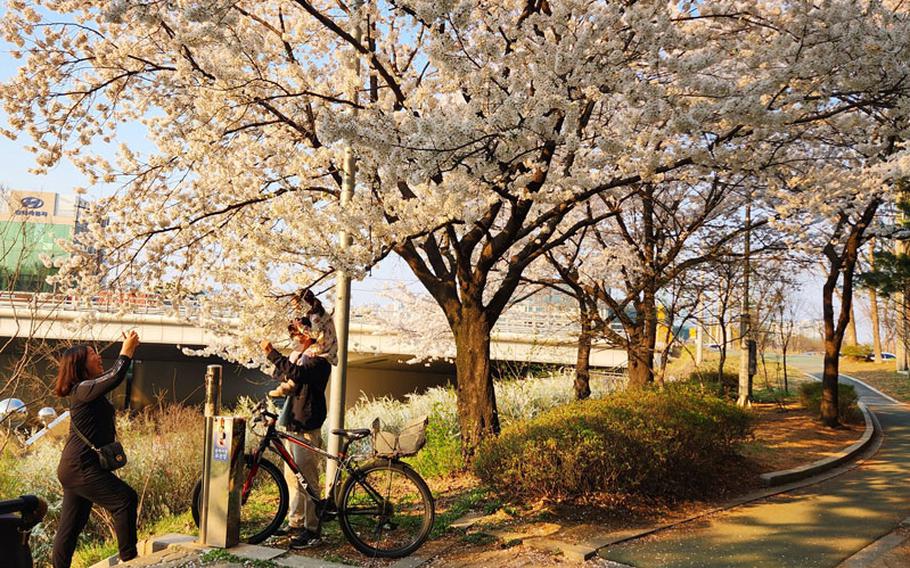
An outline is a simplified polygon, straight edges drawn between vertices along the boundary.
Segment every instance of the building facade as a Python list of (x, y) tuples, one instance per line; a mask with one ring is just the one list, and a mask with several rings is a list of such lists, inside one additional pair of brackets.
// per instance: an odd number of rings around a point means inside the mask
[(0, 194), (0, 285), (6, 291), (43, 291), (48, 289), (45, 279), (54, 269), (46, 267), (42, 259), (46, 256), (52, 260), (66, 254), (65, 250), (57, 243), (61, 240), (70, 241), (77, 230), (80, 214), (85, 205), (85, 200), (52, 192), (16, 190), (10, 190)]

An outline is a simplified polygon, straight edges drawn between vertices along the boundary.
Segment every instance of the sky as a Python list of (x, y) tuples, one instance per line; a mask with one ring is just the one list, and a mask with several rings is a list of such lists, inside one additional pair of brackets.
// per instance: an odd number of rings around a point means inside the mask
[[(110, 193), (115, 188), (101, 184), (91, 186), (83, 175), (68, 162), (61, 162), (44, 175), (36, 175), (29, 172), (34, 163), (33, 155), (24, 148), (32, 141), (25, 135), (15, 142), (0, 135), (0, 184), (10, 189), (45, 191), (71, 195), (75, 187), (88, 187), (88, 197), (99, 197)], [(390, 256), (371, 271), (370, 276), (363, 281), (352, 283), (352, 304), (357, 305), (385, 303), (389, 300), (380, 291), (401, 281), (413, 290), (420, 289), (420, 285), (405, 263), (398, 256)], [(802, 276), (803, 285), (798, 294), (804, 319), (821, 319), (821, 281), (818, 276), (806, 273)], [(134, 149), (150, 148), (151, 144), (144, 136), (141, 128), (127, 126), (118, 132), (110, 147), (124, 142)], [(19, 61), (9, 56), (10, 45), (0, 38), (0, 83), (15, 75)], [(860, 342), (871, 342), (871, 328), (865, 308), (859, 307), (856, 313)], [(111, 156), (109, 149), (99, 142), (93, 150)], [(8, 128), (6, 113), (0, 108), (0, 124)], [(866, 302), (864, 298), (859, 298), (860, 303)]]
[[(34, 165), (34, 156), (24, 148), (32, 142), (30, 137), (23, 135), (19, 140), (12, 140), (0, 135), (0, 185), (10, 189), (54, 192), (71, 196), (75, 187), (85, 187), (88, 191), (86, 198), (101, 197), (114, 191), (114, 186), (101, 183), (91, 186), (85, 176), (67, 161), (61, 161), (45, 175), (36, 175), (29, 171)], [(390, 301), (382, 294), (383, 290), (398, 283), (404, 283), (411, 289), (420, 288), (419, 281), (412, 275), (404, 262), (395, 255), (385, 260), (372, 270), (368, 278), (363, 281), (352, 283), (352, 304), (357, 305), (383, 303)], [(151, 143), (145, 139), (143, 130), (139, 127), (127, 127), (118, 130), (118, 136), (108, 145), (95, 143), (93, 150), (107, 156), (113, 156), (111, 149), (123, 142), (135, 149), (152, 148)], [(11, 45), (0, 38), (0, 83), (15, 75), (20, 61), (10, 56)], [(7, 115), (0, 107), (0, 125), (8, 129)]]

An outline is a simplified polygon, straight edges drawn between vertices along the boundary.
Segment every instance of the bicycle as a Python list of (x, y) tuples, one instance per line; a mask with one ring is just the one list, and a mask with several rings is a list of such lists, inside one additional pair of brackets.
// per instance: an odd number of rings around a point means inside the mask
[[(289, 497), (287, 484), (280, 468), (262, 456), (268, 448), (274, 451), (293, 472), (300, 486), (316, 504), (320, 532), (324, 522), (336, 517), (346, 538), (359, 552), (372, 557), (399, 558), (411, 554), (425, 542), (432, 529), (435, 516), (435, 504), (428, 486), (418, 473), (395, 457), (378, 457), (361, 465), (362, 456), (347, 455), (351, 444), (373, 434), (371, 429), (344, 429), (331, 432), (344, 438), (342, 449), (336, 456), (276, 428), (278, 416), (264, 408), (261, 402), (255, 409), (251, 425), (265, 423), (266, 431), (254, 453), (245, 455), (244, 484), (241, 491), (240, 525), (241, 541), (254, 544), (264, 541), (280, 527), (288, 511)], [(330, 499), (321, 499), (307, 483), (284, 444), (285, 440), (338, 463), (328, 494)], [(192, 515), (198, 527), (201, 495), (201, 479), (194, 488), (192, 500)]]

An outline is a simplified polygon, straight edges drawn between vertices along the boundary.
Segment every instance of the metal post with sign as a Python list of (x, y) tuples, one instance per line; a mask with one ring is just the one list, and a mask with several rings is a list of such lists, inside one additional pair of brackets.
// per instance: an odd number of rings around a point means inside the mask
[(208, 486), (208, 500), (204, 504), (206, 512), (205, 532), (200, 533), (205, 545), (228, 548), (239, 544), (239, 528), (245, 433), (245, 419), (231, 416), (215, 416), (213, 419)]
[(242, 483), (245, 437), (245, 419), (221, 415), (221, 399), (222, 367), (218, 365), (208, 365), (205, 380), (205, 434), (202, 487), (202, 501), (200, 505), (199, 542), (204, 545), (228, 548), (239, 543), (240, 495)]

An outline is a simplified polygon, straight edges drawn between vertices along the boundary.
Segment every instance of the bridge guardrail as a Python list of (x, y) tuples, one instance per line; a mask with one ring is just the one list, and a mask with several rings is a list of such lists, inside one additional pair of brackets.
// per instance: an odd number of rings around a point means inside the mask
[[(87, 297), (44, 292), (21, 292), (1, 291), (0, 296), (0, 306), (83, 312), (95, 311), (105, 313), (115, 313), (125, 309), (132, 314), (191, 317), (201, 309), (201, 303), (192, 299), (183, 301), (177, 306), (170, 300), (159, 295), (132, 291), (128, 292), (109, 292)], [(494, 328), (494, 333), (549, 336), (561, 338), (576, 336), (578, 332), (578, 323), (572, 315), (564, 312), (532, 312), (512, 311), (504, 313)], [(382, 327), (382, 319), (366, 313), (353, 313), (351, 318), (359, 323), (374, 324)], [(234, 313), (217, 314), (227, 318), (235, 317)]]

